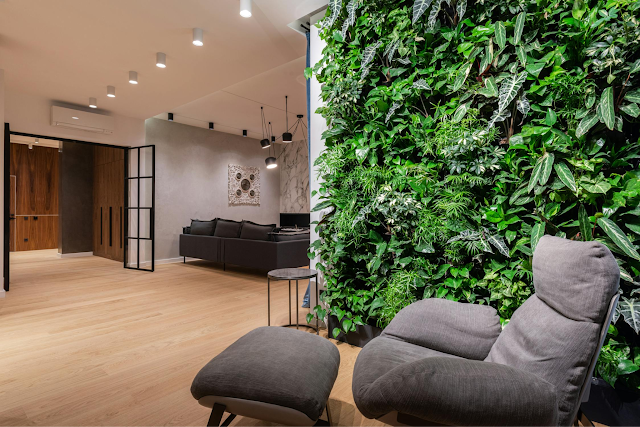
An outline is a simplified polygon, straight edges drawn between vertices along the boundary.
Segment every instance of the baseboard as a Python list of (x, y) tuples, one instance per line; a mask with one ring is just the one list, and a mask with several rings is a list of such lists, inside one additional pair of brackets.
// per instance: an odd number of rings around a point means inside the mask
[(0, 298), (4, 298), (5, 297), (5, 293), (6, 293), (4, 289), (0, 289)]
[(69, 253), (65, 254), (57, 253), (58, 258), (67, 258), (86, 257), (93, 256), (93, 252), (80, 252), (76, 253)]
[[(176, 263), (180, 263), (184, 262), (184, 258), (182, 257), (176, 257), (178, 258), (159, 259), (161, 260), (156, 259), (155, 261), (155, 265), (169, 264)], [(147, 267), (151, 265), (150, 261), (143, 261), (145, 262), (140, 262), (140, 266), (143, 267)], [(186, 261), (196, 261), (201, 259), (188, 257), (187, 256)]]

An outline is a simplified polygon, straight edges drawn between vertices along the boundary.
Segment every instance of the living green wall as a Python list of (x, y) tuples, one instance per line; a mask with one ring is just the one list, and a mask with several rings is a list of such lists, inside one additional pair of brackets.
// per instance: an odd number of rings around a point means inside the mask
[[(462, 0), (350, 0), (331, 0), (320, 34), (327, 44), (321, 61), (305, 73), (321, 82), (324, 107), (319, 109), (330, 129), (323, 134), (326, 148), (316, 162), (321, 177), (320, 202), (314, 209), (325, 212), (317, 226), (320, 238), (311, 244), (328, 288), (323, 298), (330, 313), (339, 317), (342, 331), (353, 331), (358, 323), (384, 327), (402, 307), (422, 298), (444, 298), (496, 307), (504, 324), (533, 291), (531, 259), (538, 241), (544, 233), (575, 240), (598, 240), (611, 249), (620, 264), (622, 300), (598, 366), (598, 374), (613, 384), (619, 376), (628, 385), (639, 386), (640, 349), (634, 347), (640, 327), (640, 254), (640, 173), (638, 169), (640, 97), (640, 1)], [(321, 316), (328, 314), (321, 306), (315, 307)]]

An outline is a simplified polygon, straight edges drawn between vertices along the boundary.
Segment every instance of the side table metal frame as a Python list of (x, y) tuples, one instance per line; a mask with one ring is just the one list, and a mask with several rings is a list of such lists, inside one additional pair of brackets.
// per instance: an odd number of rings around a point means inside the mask
[[(296, 329), (303, 327), (309, 328), (316, 331), (316, 334), (319, 335), (319, 319), (317, 313), (315, 314), (316, 320), (316, 326), (305, 324), (299, 324), (299, 292), (298, 288), (300, 279), (295, 279), (296, 285), (296, 324), (292, 323), (291, 294), (291, 285), (292, 279), (279, 279), (273, 278), (274, 281), (281, 281), (288, 280), (289, 288), (289, 324), (281, 325), (283, 327), (289, 327), (296, 326)], [(268, 326), (271, 326), (270, 321), (270, 283), (272, 279), (268, 274)], [(317, 281), (317, 274), (308, 279), (311, 283), (311, 278), (315, 278), (316, 298), (316, 302), (319, 303), (319, 287)]]

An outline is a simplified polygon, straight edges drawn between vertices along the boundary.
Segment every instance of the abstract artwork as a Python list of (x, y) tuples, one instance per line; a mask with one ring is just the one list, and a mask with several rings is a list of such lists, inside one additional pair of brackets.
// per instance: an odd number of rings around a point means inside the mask
[(228, 196), (230, 205), (260, 205), (260, 168), (235, 165), (229, 164), (228, 169)]

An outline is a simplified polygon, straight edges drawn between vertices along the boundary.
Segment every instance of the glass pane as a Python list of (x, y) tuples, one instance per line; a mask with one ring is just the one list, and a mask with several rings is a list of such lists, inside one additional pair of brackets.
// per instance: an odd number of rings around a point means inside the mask
[(139, 237), (138, 228), (138, 210), (134, 209), (130, 209), (129, 211), (128, 209), (128, 237)]
[(126, 261), (128, 267), (138, 268), (138, 263), (137, 261), (138, 257), (138, 241), (135, 239), (128, 239), (127, 257)]
[(130, 149), (129, 152), (129, 163), (128, 176), (131, 177), (137, 177), (138, 175), (138, 150), (136, 149)]
[(151, 259), (152, 261), (152, 242), (148, 240), (139, 240), (140, 248), (140, 268), (151, 270), (152, 266)]
[(150, 221), (151, 215), (151, 209), (139, 209), (140, 225), (140, 233), (139, 238), (151, 238), (151, 219)]
[(128, 182), (128, 186), (129, 188), (128, 192), (129, 196), (128, 201), (128, 206), (131, 207), (138, 207), (138, 179), (129, 179)]
[(153, 198), (153, 179), (140, 179), (140, 207), (151, 207), (153, 206), (152, 202)]
[(140, 176), (152, 176), (153, 172), (153, 147), (146, 147), (140, 149)]

